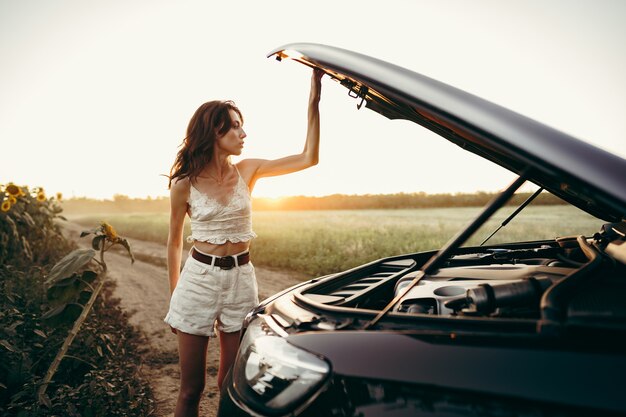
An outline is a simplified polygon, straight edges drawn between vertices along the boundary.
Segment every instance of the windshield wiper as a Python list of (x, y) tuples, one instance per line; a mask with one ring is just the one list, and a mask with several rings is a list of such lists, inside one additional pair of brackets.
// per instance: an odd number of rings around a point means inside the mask
[(429, 259), (420, 269), (413, 280), (407, 285), (405, 289), (380, 311), (378, 315), (364, 326), (364, 330), (371, 328), (387, 314), (412, 288), (416, 286), (423, 277), (435, 273), (446, 261), (455, 250), (456, 250), (466, 241), (499, 209), (512, 197), (516, 190), (524, 184), (526, 180), (526, 172), (524, 172), (504, 190), (492, 200), (476, 218), (464, 229), (463, 229), (447, 242), (444, 247)]
[(504, 227), (515, 217), (543, 191), (541, 187), (537, 190), (520, 205), (509, 217), (502, 222), (500, 226), (487, 237), (480, 245), (481, 247), (502, 228)]

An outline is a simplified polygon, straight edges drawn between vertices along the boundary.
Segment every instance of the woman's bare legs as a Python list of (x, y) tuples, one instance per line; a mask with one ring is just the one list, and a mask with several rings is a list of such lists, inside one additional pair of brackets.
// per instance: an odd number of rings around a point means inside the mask
[(176, 332), (178, 339), (179, 357), (181, 377), (180, 389), (174, 417), (197, 417), (199, 412), (199, 403), (205, 386), (208, 337), (189, 334), (179, 331)]
[(218, 374), (218, 387), (221, 393), (223, 381), (228, 371), (232, 366), (236, 358), (240, 340), (240, 332), (225, 333), (221, 331), (219, 332), (220, 344), (220, 364)]

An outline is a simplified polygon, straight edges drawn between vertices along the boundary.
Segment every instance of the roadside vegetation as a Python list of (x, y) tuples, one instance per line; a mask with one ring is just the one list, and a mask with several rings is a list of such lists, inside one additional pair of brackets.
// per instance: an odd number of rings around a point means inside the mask
[[(347, 269), (383, 257), (439, 248), (481, 211), (479, 207), (456, 208), (376, 210), (257, 211), (253, 213), (253, 227), (259, 236), (253, 243), (251, 249), (254, 265), (300, 272), (313, 277)], [(590, 235), (599, 230), (601, 222), (570, 205), (529, 206), (487, 243), (492, 244), (516, 241), (547, 239), (573, 234), (583, 230)], [(168, 231), (168, 213), (143, 213), (121, 214), (102, 213), (96, 215), (75, 217), (74, 221), (87, 225), (103, 220), (113, 223), (124, 236), (166, 244)], [(500, 225), (515, 208), (509, 206), (502, 209), (469, 241), (469, 245), (478, 244)], [(191, 232), (188, 223), (184, 232), (186, 237)]]
[(152, 414), (155, 407), (149, 384), (141, 373), (142, 336), (128, 323), (128, 318), (112, 295), (113, 283), (107, 279), (104, 252), (114, 244), (127, 246), (110, 225), (102, 224), (91, 231), (93, 249), (75, 249), (74, 244), (64, 238), (59, 224), (63, 219), (59, 195), (48, 197), (43, 189), (9, 184), (0, 187), (0, 416), (146, 416)]

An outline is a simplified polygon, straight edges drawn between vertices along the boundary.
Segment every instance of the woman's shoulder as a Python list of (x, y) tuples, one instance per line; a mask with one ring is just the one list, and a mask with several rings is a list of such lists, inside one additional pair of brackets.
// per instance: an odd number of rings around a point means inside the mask
[(187, 190), (190, 186), (191, 182), (189, 177), (177, 177), (179, 178), (172, 179), (172, 183), (171, 188), (174, 189), (174, 188), (178, 189), (183, 188), (187, 188)]
[(191, 182), (188, 176), (183, 178), (179, 178), (173, 179), (171, 184), (170, 191), (171, 196), (185, 196), (189, 194)]
[(248, 176), (253, 176), (256, 171), (261, 163), (265, 161), (264, 159), (248, 158), (249, 159), (244, 159), (235, 164), (237, 168), (242, 175), (246, 174)]
[(259, 165), (263, 160), (261, 159), (244, 159), (235, 164), (239, 173), (248, 186), (250, 192), (254, 186), (256, 180), (255, 175)]

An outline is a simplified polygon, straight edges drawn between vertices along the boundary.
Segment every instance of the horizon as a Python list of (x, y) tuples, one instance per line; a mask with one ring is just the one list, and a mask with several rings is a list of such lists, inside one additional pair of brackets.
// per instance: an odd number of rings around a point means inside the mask
[[(390, 196), (403, 195), (412, 196), (416, 195), (433, 196), (453, 196), (476, 195), (485, 194), (490, 195), (499, 193), (500, 190), (487, 191), (485, 190), (478, 190), (467, 192), (463, 191), (455, 192), (443, 192), (429, 193), (421, 191), (410, 192), (382, 193), (351, 194), (341, 193), (336, 193), (324, 195), (288, 195), (276, 197), (253, 195), (252, 199), (282, 200), (293, 198), (311, 198), (350, 197), (370, 197)], [(117, 197), (120, 202), (125, 199), (134, 200), (144, 200), (149, 201), (169, 199), (169, 195), (137, 197), (130, 196), (123, 194), (117, 194), (107, 198), (97, 198), (86, 196), (75, 196), (69, 197), (63, 196), (61, 202), (66, 201), (89, 200), (103, 202), (115, 202)], [(514, 194), (527, 194), (535, 190), (520, 189)]]
[[(468, 207), (481, 208), (493, 200), (497, 193), (479, 192), (475, 193), (437, 194), (411, 193), (351, 195), (339, 194), (324, 196), (296, 196), (276, 198), (252, 197), (252, 211), (287, 211), (380, 210), (453, 208)], [(132, 215), (139, 213), (167, 213), (170, 208), (169, 198), (164, 196), (155, 198), (145, 199), (131, 198), (127, 196), (118, 195), (114, 200), (104, 199), (79, 198), (65, 200), (60, 203), (61, 210), (69, 216), (99, 213), (114, 213)], [(538, 206), (566, 204), (563, 200), (549, 193), (543, 193), (533, 200), (533, 204)], [(519, 206), (528, 200), (532, 193), (516, 192), (505, 206)]]

